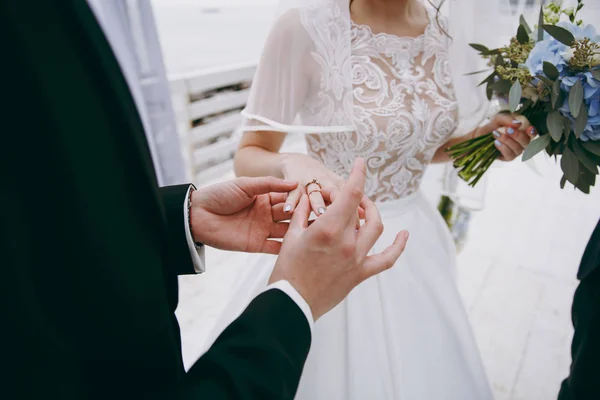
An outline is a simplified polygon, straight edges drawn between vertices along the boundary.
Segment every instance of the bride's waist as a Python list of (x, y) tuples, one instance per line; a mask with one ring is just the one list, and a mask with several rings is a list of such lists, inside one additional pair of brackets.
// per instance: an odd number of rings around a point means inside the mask
[(412, 209), (418, 205), (420, 201), (424, 201), (424, 197), (420, 189), (415, 192), (395, 199), (375, 200), (375, 203), (381, 215), (382, 214), (393, 214), (404, 213)]

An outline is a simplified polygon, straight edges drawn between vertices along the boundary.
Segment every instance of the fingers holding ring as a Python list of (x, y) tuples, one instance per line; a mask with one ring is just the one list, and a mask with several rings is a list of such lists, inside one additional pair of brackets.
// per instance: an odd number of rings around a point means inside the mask
[(313, 186), (314, 186), (318, 187), (318, 191), (322, 189), (322, 186), (315, 177), (305, 183), (305, 188), (307, 191), (308, 192), (310, 187)]
[(325, 202), (321, 193), (322, 187), (320, 183), (316, 179), (312, 179), (305, 184), (305, 188), (311, 204), (312, 209), (317, 216), (322, 214), (325, 212), (326, 208)]

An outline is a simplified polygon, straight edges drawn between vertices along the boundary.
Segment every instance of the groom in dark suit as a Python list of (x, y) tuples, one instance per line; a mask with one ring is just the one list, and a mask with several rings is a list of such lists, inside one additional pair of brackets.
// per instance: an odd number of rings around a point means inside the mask
[(580, 282), (575, 294), (572, 309), (572, 318), (575, 331), (572, 346), (572, 362), (570, 376), (563, 381), (558, 400), (595, 400), (600, 399), (600, 256), (600, 220), (585, 250), (577, 276)]
[[(386, 252), (367, 257), (367, 253), (381, 234), (381, 222), (375, 206), (363, 197), (365, 173), (361, 159), (339, 197), (319, 219), (308, 228), (309, 203), (305, 195), (288, 225), (276, 221), (286, 220), (282, 205), (286, 192), (297, 185), (274, 178), (242, 179), (195, 191), (190, 185), (158, 188), (143, 128), (123, 74), (92, 12), (84, 0), (3, 0), (0, 4), (0, 37), (3, 108), (0, 153), (0, 220), (2, 368), (0, 398), (13, 399), (243, 399), (293, 398), (310, 344), (312, 322), (339, 303), (358, 283), (392, 266), (403, 250), (406, 237), (402, 235)], [(174, 313), (178, 300), (177, 275), (201, 271), (194, 242), (229, 250), (280, 253), (269, 286), (186, 373), (183, 368), (178, 325)], [(357, 234), (355, 219), (359, 204), (365, 209), (366, 221)], [(286, 236), (283, 245), (266, 240)]]

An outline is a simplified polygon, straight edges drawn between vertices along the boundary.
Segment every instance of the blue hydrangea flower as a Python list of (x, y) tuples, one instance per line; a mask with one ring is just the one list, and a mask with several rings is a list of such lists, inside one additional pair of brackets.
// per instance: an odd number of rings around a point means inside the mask
[[(588, 120), (585, 129), (581, 136), (582, 141), (593, 140), (600, 140), (600, 81), (596, 80), (590, 72), (580, 72), (573, 76), (564, 77), (561, 84), (561, 90), (567, 93), (569, 93), (574, 84), (578, 81), (582, 81), (584, 92), (584, 103), (588, 109)], [(571, 113), (568, 102), (568, 95), (560, 109), (561, 113), (574, 122), (575, 120)]]
[(572, 33), (576, 40), (581, 40), (587, 38), (594, 42), (600, 42), (600, 36), (597, 32), (595, 27), (591, 24), (583, 25), (579, 26), (573, 23), (567, 21), (563, 21), (557, 24), (557, 25), (566, 29)]
[(584, 131), (581, 135), (581, 140), (586, 141), (590, 140), (595, 141), (600, 140), (600, 116), (590, 118)]
[[(590, 140), (595, 141), (600, 140), (600, 114), (596, 114), (595, 116), (590, 116), (587, 123), (585, 128), (580, 137), (582, 141), (586, 141)], [(574, 119), (570, 113), (568, 105), (566, 101), (560, 109), (561, 113), (567, 116), (572, 123), (574, 123)]]
[(566, 92), (570, 92), (571, 88), (576, 82), (581, 80), (584, 90), (584, 98), (586, 101), (595, 97), (600, 96), (600, 81), (596, 80), (593, 76), (591, 72), (587, 71), (588, 72), (580, 72), (572, 76), (567, 76), (562, 79), (561, 84), (561, 89)]
[(542, 41), (538, 42), (531, 51), (525, 64), (532, 76), (535, 76), (539, 74), (543, 74), (543, 63), (548, 62), (555, 66), (561, 74), (566, 68), (567, 62), (562, 56), (567, 46), (563, 44), (551, 37), (547, 37)]
[[(566, 71), (567, 61), (565, 57), (567, 46), (561, 43), (545, 32), (544, 39), (536, 44), (532, 50), (525, 64), (529, 70), (530, 74), (534, 76), (538, 74), (543, 74), (543, 63), (548, 62), (557, 67), (561, 77), (566, 76)], [(563, 21), (557, 24), (557, 25), (571, 32), (577, 41), (588, 38), (594, 42), (600, 42), (600, 38), (594, 26), (589, 24), (580, 26), (567, 21)]]
[[(573, 122), (575, 121), (568, 104), (568, 95), (576, 82), (581, 81), (584, 89), (584, 103), (588, 110), (588, 121), (580, 139), (585, 140), (600, 140), (600, 81), (596, 80), (589, 71), (574, 74), (568, 69), (566, 56), (568, 47), (555, 39), (545, 32), (544, 39), (536, 44), (526, 62), (527, 67), (532, 75), (543, 74), (543, 63), (548, 62), (556, 66), (562, 79), (561, 90), (567, 94), (566, 98), (560, 109), (561, 113)], [(588, 38), (595, 42), (600, 42), (600, 36), (593, 25), (578, 26), (570, 22), (562, 21), (558, 25), (570, 31), (577, 40)]]

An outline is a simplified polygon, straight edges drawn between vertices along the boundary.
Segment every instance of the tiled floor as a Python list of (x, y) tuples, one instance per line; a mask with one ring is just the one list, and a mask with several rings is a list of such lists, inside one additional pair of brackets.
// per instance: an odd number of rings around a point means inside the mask
[(555, 399), (561, 381), (567, 374), (570, 362), (569, 349), (572, 333), (570, 322), (570, 311), (572, 296), (578, 282), (575, 278), (579, 261), (590, 235), (600, 216), (600, 189), (587, 196), (569, 189), (561, 190), (558, 186), (560, 168), (552, 161), (543, 159), (538, 164), (544, 177), (537, 176), (521, 164), (513, 163), (493, 171), (489, 181), (486, 209), (474, 217), (470, 231), (470, 239), (459, 257), (459, 287), (469, 311), (488, 374), (492, 382), (497, 399), (532, 400)]
[[(475, 214), (471, 222), (468, 241), (459, 256), (459, 287), (470, 315), (488, 374), (498, 400), (546, 400), (555, 398), (561, 381), (567, 373), (570, 361), (569, 348), (572, 332), (570, 321), (570, 305), (577, 282), (575, 278), (578, 263), (587, 241), (600, 215), (600, 189), (589, 195), (559, 188), (560, 171), (553, 161), (541, 159), (537, 164), (543, 176), (538, 176), (524, 164), (516, 162), (493, 169), (489, 177), (485, 209)], [(209, 270), (206, 275), (181, 278), (181, 304), (177, 314), (181, 323), (185, 360), (188, 365), (198, 357), (207, 331), (228, 295), (227, 291), (238, 272), (244, 268), (244, 255), (209, 250), (207, 257)]]

